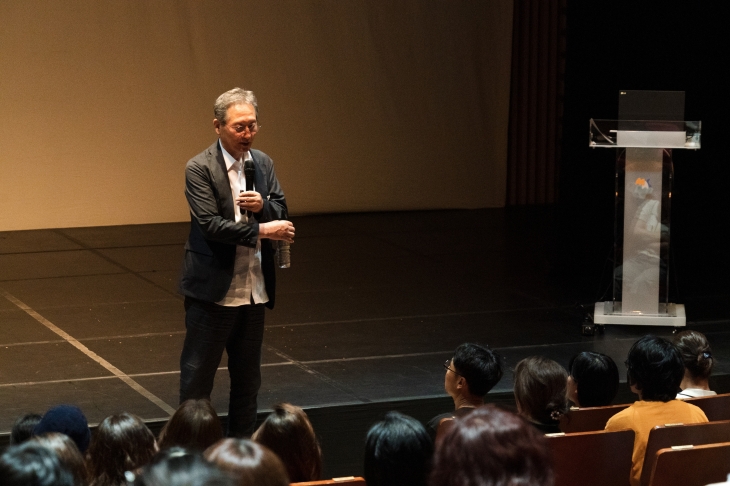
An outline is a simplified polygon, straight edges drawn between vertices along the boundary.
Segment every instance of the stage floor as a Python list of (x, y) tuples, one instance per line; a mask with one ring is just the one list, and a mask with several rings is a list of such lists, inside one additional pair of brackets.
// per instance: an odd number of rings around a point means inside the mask
[[(282, 400), (310, 408), (444, 396), (442, 364), (458, 344), (471, 340), (496, 348), (511, 368), (526, 355), (542, 354), (564, 363), (577, 351), (594, 350), (610, 354), (622, 368), (629, 346), (646, 332), (669, 336), (672, 328), (608, 327), (604, 336), (582, 337), (574, 303), (590, 303), (596, 288), (552, 282), (547, 250), (551, 227), (551, 212), (545, 208), (433, 211), (311, 216), (294, 218), (298, 236), (292, 248), (292, 268), (278, 271), (277, 308), (267, 312), (260, 410)], [(92, 424), (117, 411), (130, 411), (147, 420), (164, 420), (178, 404), (178, 361), (184, 334), (184, 310), (176, 282), (189, 223), (42, 230), (0, 233), (0, 432), (7, 432), (17, 417), (28, 412), (43, 412), (55, 403), (79, 404)], [(708, 334), (722, 375), (730, 369), (730, 331), (724, 320), (696, 328)], [(218, 412), (227, 412), (227, 378), (225, 357), (211, 398)], [(507, 372), (494, 393), (512, 390), (512, 374)]]

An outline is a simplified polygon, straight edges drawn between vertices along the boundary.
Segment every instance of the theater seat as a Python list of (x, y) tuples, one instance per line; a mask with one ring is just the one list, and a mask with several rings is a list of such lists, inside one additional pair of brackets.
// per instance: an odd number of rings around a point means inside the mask
[(641, 484), (645, 486), (649, 484), (650, 478), (657, 452), (662, 449), (685, 445), (703, 445), (708, 444), (730, 442), (730, 421), (715, 422), (696, 424), (682, 424), (658, 426), (651, 430), (647, 444), (642, 471)]
[(347, 477), (343, 477), (324, 480), (307, 482), (291, 483), (291, 486), (309, 486), (332, 485), (358, 485), (365, 486), (366, 484), (365, 480), (361, 477), (356, 477), (351, 476)]
[(725, 481), (730, 470), (730, 442), (725, 443), (693, 446), (676, 446), (658, 451), (651, 475), (649, 486), (671, 486), (675, 485), (690, 486), (700, 486)]
[(730, 420), (730, 394), (722, 394), (718, 395), (689, 399), (685, 400), (686, 402), (696, 406), (703, 410), (709, 421), (719, 421)]
[(619, 405), (612, 405), (600, 407), (571, 408), (570, 412), (561, 419), (560, 424), (560, 430), (566, 433), (571, 433), (593, 431), (601, 430), (605, 429), (606, 423), (612, 416), (628, 407), (631, 404), (621, 404)]
[(628, 486), (631, 473), (633, 446), (635, 434), (631, 429), (620, 431), (596, 431), (565, 434), (545, 434), (553, 456), (556, 486)]

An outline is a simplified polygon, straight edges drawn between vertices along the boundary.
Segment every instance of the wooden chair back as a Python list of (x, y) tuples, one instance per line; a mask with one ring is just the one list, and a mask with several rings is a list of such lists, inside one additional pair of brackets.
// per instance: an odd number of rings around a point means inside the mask
[(685, 401), (698, 407), (703, 410), (709, 421), (719, 421), (730, 420), (730, 393), (711, 396), (688, 399)]
[[(655, 427), (650, 433), (644, 458), (641, 480), (641, 484), (645, 486), (649, 484), (652, 469), (656, 460), (656, 455), (659, 450), (669, 448), (673, 446), (694, 445), (701, 445), (717, 443), (730, 442), (730, 421), (722, 421), (698, 424), (669, 424)], [(730, 473), (730, 463), (728, 467)]]
[(562, 418), (560, 424), (560, 429), (565, 433), (571, 433), (603, 430), (607, 422), (612, 416), (628, 407), (630, 404), (621, 404), (619, 405), (612, 405), (600, 407), (572, 408), (569, 413)]
[(650, 486), (672, 486), (676, 485), (689, 486), (703, 486), (713, 483), (724, 482), (730, 470), (730, 441), (725, 443), (694, 446), (680, 446), (659, 450), (651, 473)]
[(555, 484), (561, 486), (628, 486), (631, 474), (633, 448), (635, 435), (632, 430), (623, 430), (619, 431), (598, 431), (564, 434), (547, 434), (548, 443), (553, 455), (555, 479)]
[(365, 486), (366, 484), (365, 480), (361, 477), (349, 476), (351, 477), (342, 477), (325, 480), (307, 482), (291, 483), (291, 486), (313, 486), (336, 485), (344, 486), (349, 485), (356, 485)]

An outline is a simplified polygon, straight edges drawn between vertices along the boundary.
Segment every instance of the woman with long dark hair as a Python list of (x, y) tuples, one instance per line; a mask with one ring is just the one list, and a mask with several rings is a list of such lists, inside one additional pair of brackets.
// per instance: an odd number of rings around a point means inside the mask
[(252, 436), (252, 440), (269, 448), (280, 458), (286, 467), (290, 482), (299, 482), (314, 481), (320, 479), (322, 460), (321, 448), (307, 415), (301, 408), (287, 403), (282, 403), (274, 406), (272, 412)]
[(205, 458), (237, 480), (239, 486), (289, 486), (290, 482), (286, 471), (280, 459), (270, 450), (266, 447), (249, 440), (228, 438), (220, 441), (206, 450), (204, 454)]
[(203, 451), (223, 437), (223, 429), (216, 412), (209, 400), (203, 399), (195, 400), (191, 399), (182, 403), (165, 425), (159, 435), (158, 443), (160, 450), (175, 446)]
[(141, 419), (133, 414), (125, 413), (108, 416), (101, 422), (92, 438), (87, 455), (87, 467), (89, 474), (90, 486), (117, 486), (126, 485), (125, 476), (125, 471), (132, 471), (148, 463), (158, 450), (154, 436)]
[(561, 365), (550, 359), (540, 356), (531, 356), (517, 363), (514, 373), (514, 392), (518, 413), (524, 417), (543, 433), (560, 433), (559, 424), (560, 420), (569, 410), (566, 397), (567, 372)]

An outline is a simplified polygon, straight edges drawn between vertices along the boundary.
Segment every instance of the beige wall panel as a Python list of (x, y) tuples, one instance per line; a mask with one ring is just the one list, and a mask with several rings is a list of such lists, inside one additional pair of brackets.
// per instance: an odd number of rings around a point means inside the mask
[(215, 140), (212, 124), (212, 104), (218, 94), (237, 85), (257, 92), (263, 127), (254, 145), (272, 155), (293, 213), (446, 208), (498, 207), (504, 205), (506, 164), (512, 0), (466, 1), (403, 0), (398, 2), (342, 0), (318, 1), (98, 1), (6, 0), (0, 3), (0, 196), (0, 230), (181, 221), (189, 219), (183, 193), (183, 164)]

